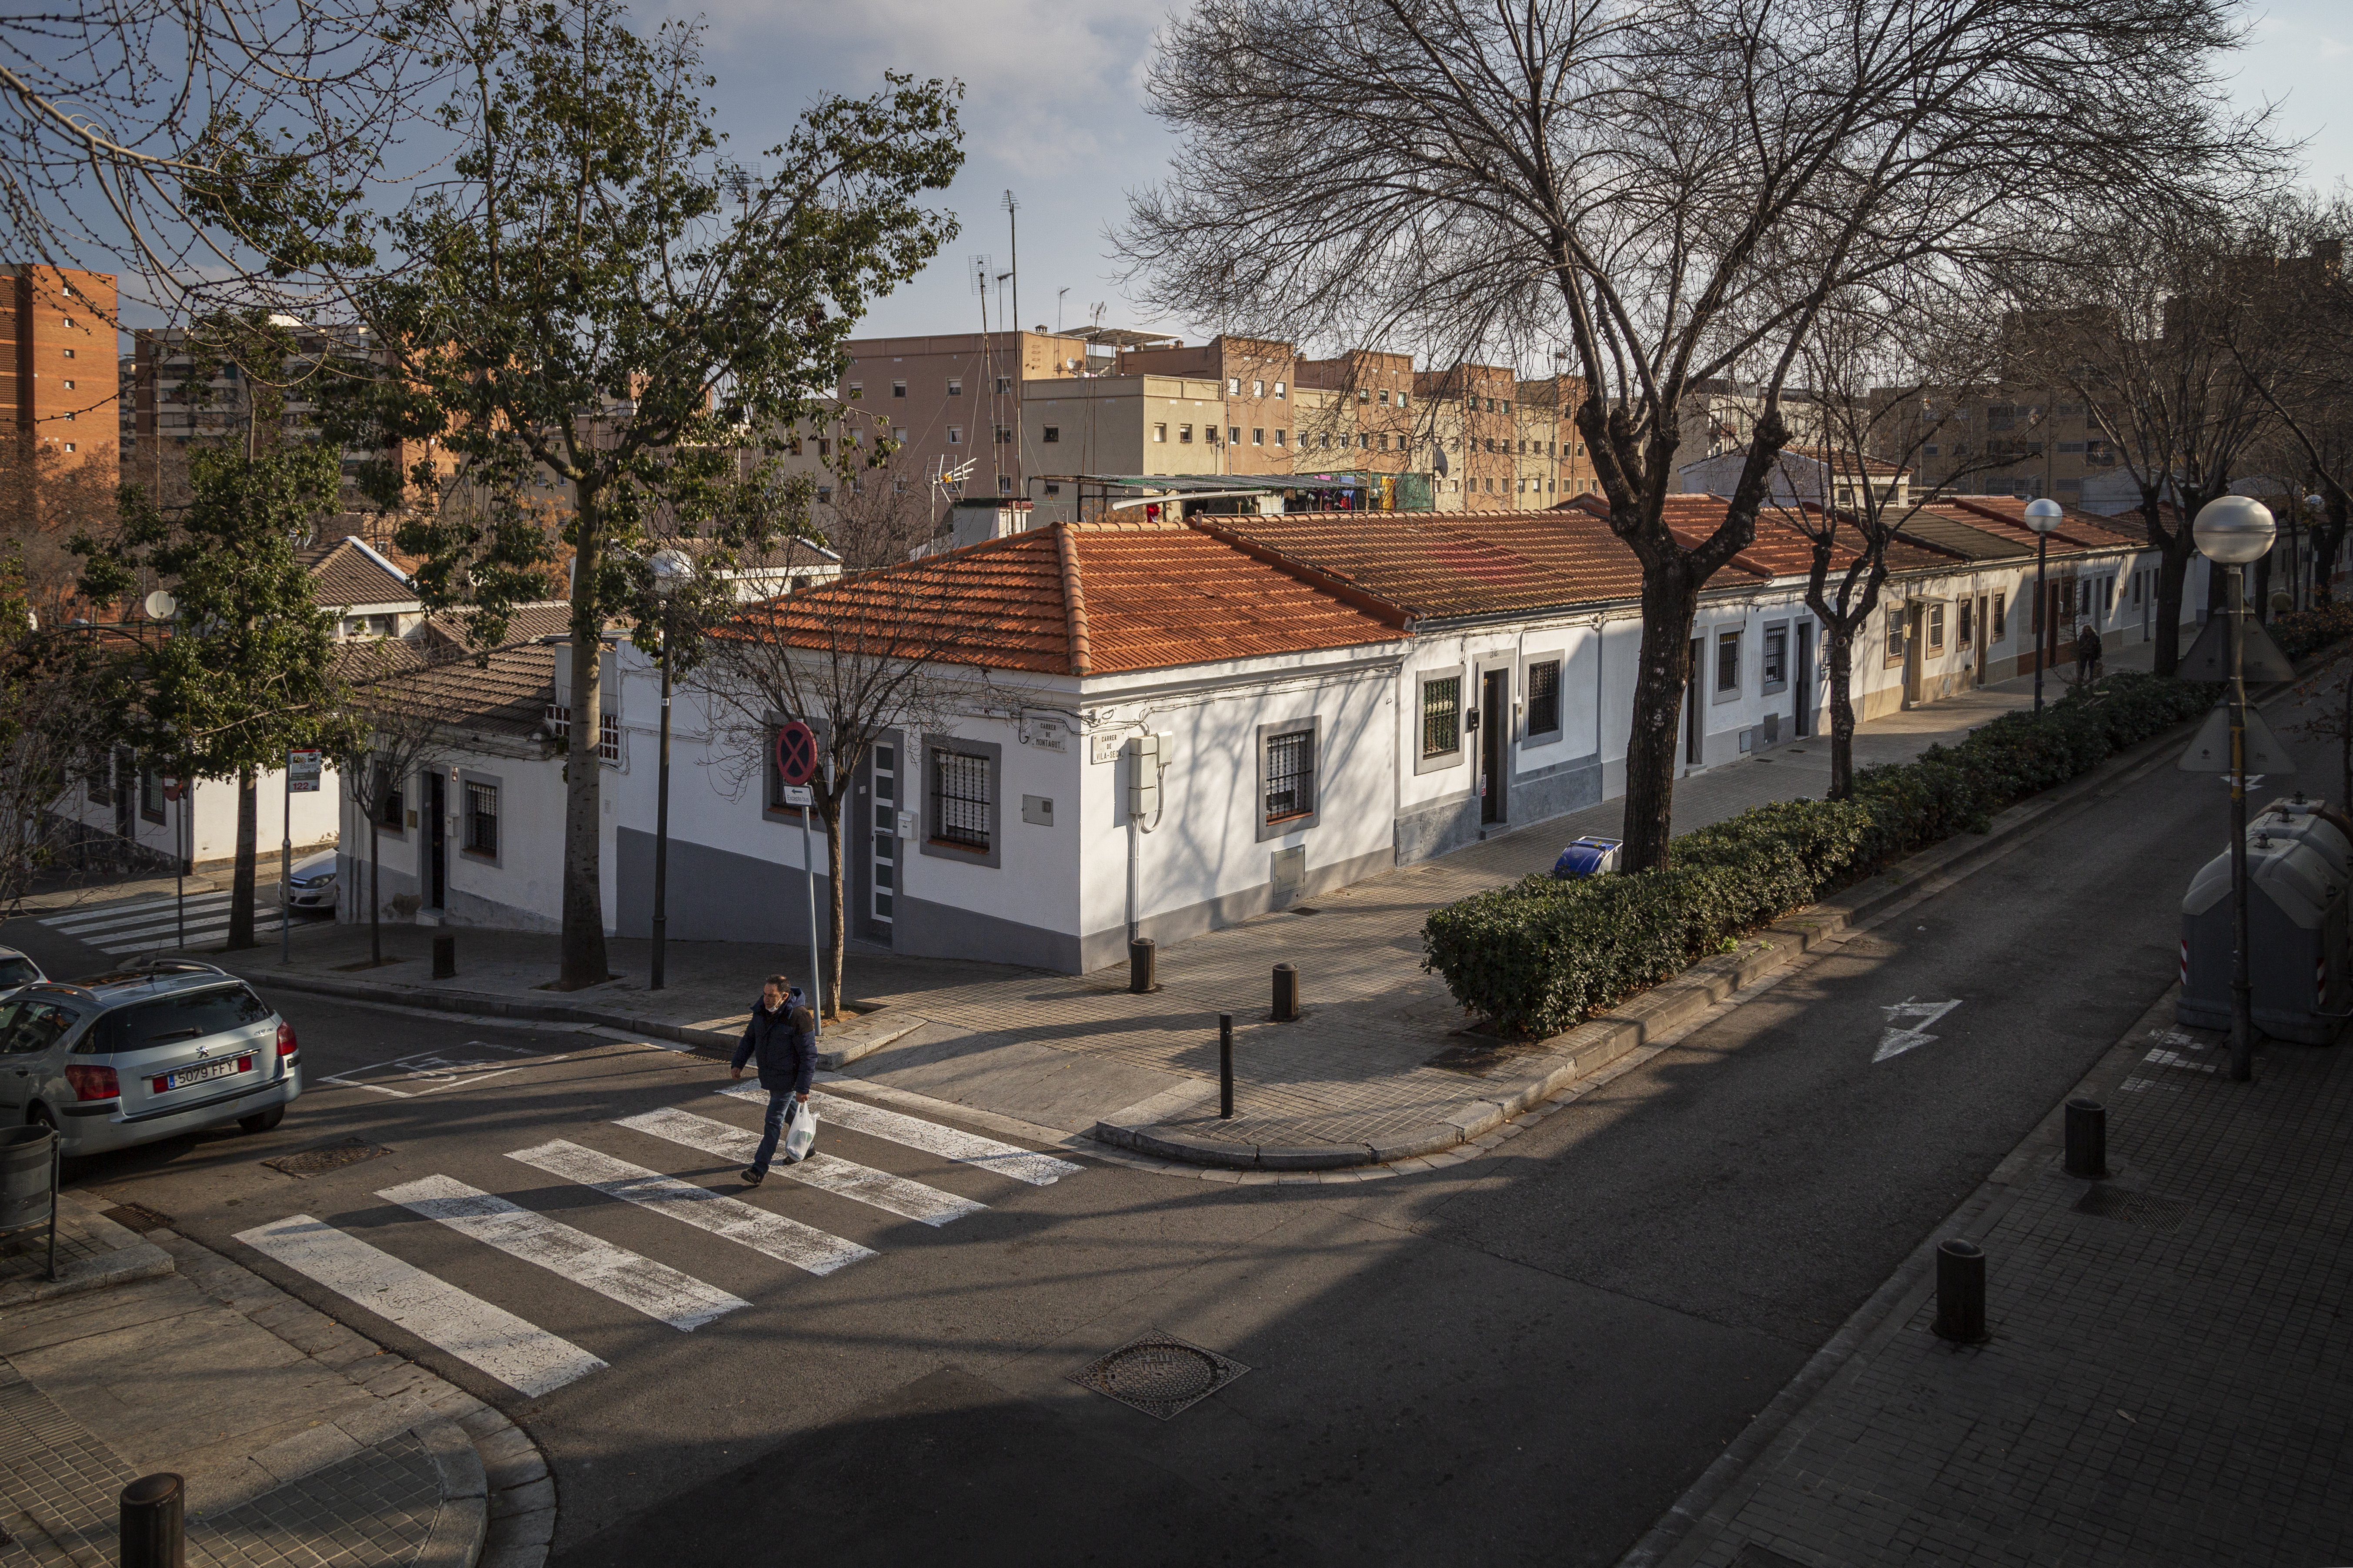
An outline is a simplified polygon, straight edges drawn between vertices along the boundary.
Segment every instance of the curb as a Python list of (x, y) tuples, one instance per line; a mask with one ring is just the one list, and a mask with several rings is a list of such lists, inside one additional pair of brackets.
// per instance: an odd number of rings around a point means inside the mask
[(174, 1273), (177, 1266), (170, 1254), (111, 1220), (78, 1193), (69, 1191), (59, 1194), (60, 1205), (77, 1209), (77, 1221), (100, 1239), (116, 1241), (116, 1248), (98, 1258), (69, 1261), (59, 1269), (59, 1279), (17, 1280), (0, 1287), (0, 1311)]
[(489, 1529), (489, 1492), (485, 1466), (471, 1439), (453, 1421), (439, 1417), (412, 1428), (423, 1444), (439, 1479), (443, 1499), (428, 1533), (412, 1562), (419, 1568), (473, 1568), (480, 1559)]
[[(702, 1049), (732, 1051), (740, 1039), (739, 1034), (648, 1019), (614, 1010), (521, 1000), (495, 994), (409, 988), (364, 981), (335, 979), (297, 972), (270, 973), (241, 976), (257, 984), (358, 1001), (464, 1014), (609, 1027), (649, 1036)], [(870, 1055), (920, 1026), (920, 1019), (863, 1034), (837, 1049), (819, 1053), (818, 1066), (830, 1070)], [(860, 1022), (888, 1010), (860, 1014)]]
[(2139, 775), (2195, 730), (2203, 718), (2186, 721), (2114, 755), (2085, 773), (2002, 810), (1983, 835), (1955, 835), (1918, 851), (1857, 884), (1768, 926), (1731, 952), (1706, 959), (1612, 1011), (1557, 1036), (1553, 1066), (1532, 1077), (1503, 1081), (1492, 1096), (1472, 1099), (1445, 1119), (1375, 1142), (1291, 1146), (1255, 1145), (1202, 1138), (1172, 1126), (1098, 1121), (1092, 1134), (1099, 1142), (1161, 1159), (1211, 1168), (1271, 1172), (1324, 1171), (1388, 1163), (1444, 1152), (1482, 1136), (1606, 1068), (1743, 989), (1915, 894), (1932, 879), (1962, 874), (1994, 856), (2055, 812)]

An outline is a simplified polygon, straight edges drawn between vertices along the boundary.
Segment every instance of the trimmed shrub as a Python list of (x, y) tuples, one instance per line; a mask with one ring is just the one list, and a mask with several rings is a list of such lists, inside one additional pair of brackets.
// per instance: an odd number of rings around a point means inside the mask
[(1424, 928), (1425, 969), (1441, 974), (1456, 1000), (1509, 1034), (1540, 1037), (1555, 1034), (1683, 970), (1734, 936), (1769, 923), (1917, 847), (1958, 832), (1985, 832), (1995, 814), (2211, 707), (2218, 688), (2127, 671), (2107, 677), (2052, 704), (2042, 716), (2015, 711), (1994, 719), (1952, 746), (1933, 746), (1914, 763), (1857, 769), (1854, 800), (1843, 803), (1801, 800), (1765, 805), (1676, 838), (1672, 866), (1662, 870), (1559, 882), (1540, 873), (1433, 911)]
[(2279, 616), (2269, 622), (2267, 628), (2276, 644), (2290, 659), (2300, 659), (2327, 646), (2353, 637), (2353, 604), (2332, 602)]

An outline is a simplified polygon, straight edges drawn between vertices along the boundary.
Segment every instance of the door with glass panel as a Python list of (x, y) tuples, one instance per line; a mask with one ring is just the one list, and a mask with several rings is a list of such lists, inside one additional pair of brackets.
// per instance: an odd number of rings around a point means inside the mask
[(886, 938), (892, 925), (897, 873), (901, 855), (898, 816), (902, 807), (900, 748), (894, 737), (878, 742), (873, 749), (871, 761), (872, 824), (871, 841), (871, 917), (881, 926)]

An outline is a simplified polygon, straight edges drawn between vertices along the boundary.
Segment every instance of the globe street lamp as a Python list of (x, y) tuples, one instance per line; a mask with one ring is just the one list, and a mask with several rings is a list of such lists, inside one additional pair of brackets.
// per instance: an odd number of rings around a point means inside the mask
[(692, 563), (678, 550), (665, 549), (652, 554), (648, 563), (656, 594), (663, 607), (660, 665), (659, 748), (649, 990), (661, 990), (665, 984), (666, 935), (667, 851), (671, 740), (672, 675), (672, 602), (692, 574)]
[(2054, 500), (2044, 498), (2031, 500), (2025, 509), (2025, 523), (2038, 535), (2036, 609), (2033, 621), (2043, 632), (2035, 655), (2033, 710), (2039, 715), (2043, 710), (2044, 667), (2048, 658), (2048, 650), (2056, 647), (2055, 617), (2048, 602), (2046, 582), (2048, 535), (2058, 527), (2064, 510)]
[(2227, 568), (2227, 612), (2229, 616), (2229, 717), (2232, 820), (2231, 853), (2234, 943), (2232, 986), (2232, 1079), (2244, 1082), (2252, 1077), (2252, 1030), (2246, 852), (2244, 631), (2243, 568), (2270, 551), (2277, 532), (2271, 510), (2252, 498), (2227, 494), (2205, 504), (2193, 521), (2193, 535), (2199, 550), (2213, 563)]

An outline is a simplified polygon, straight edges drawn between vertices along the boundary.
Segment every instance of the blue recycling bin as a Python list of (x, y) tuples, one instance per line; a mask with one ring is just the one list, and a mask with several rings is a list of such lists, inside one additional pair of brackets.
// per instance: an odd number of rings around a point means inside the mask
[(1552, 874), (1556, 879), (1577, 879), (1617, 871), (1622, 840), (1588, 837), (1575, 840), (1564, 849), (1555, 865)]

